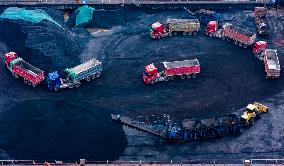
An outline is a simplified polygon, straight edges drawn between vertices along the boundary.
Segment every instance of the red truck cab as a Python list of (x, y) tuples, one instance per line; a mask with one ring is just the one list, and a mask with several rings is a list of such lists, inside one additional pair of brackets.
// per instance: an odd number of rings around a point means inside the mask
[(4, 55), (5, 63), (7, 65), (9, 65), (11, 61), (12, 61), (17, 58), (17, 53), (13, 52), (9, 52)]
[(156, 67), (155, 67), (153, 63), (145, 67), (145, 71), (143, 73), (143, 79), (146, 84), (152, 83), (151, 82), (152, 80), (158, 77), (158, 71)]
[(267, 42), (263, 41), (258, 41), (258, 43), (257, 41), (253, 47), (253, 53), (256, 54), (261, 54), (267, 47)]
[(215, 33), (217, 31), (218, 25), (217, 21), (210, 21), (207, 25), (205, 33)]
[(155, 39), (158, 38), (159, 38), (162, 36), (160, 35), (164, 33), (164, 29), (162, 24), (158, 22), (155, 22), (157, 23), (153, 23), (151, 26), (151, 29), (150, 36)]

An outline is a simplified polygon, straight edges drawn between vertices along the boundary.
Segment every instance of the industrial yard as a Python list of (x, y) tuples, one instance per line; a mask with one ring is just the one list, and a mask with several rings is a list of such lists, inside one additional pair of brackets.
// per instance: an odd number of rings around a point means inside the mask
[[(165, 37), (159, 40), (152, 39), (149, 34), (150, 25), (158, 21), (164, 23), (170, 18), (189, 18), (189, 14), (184, 9), (174, 10), (152, 10), (135, 7), (123, 7), (111, 11), (105, 10), (95, 10), (94, 18), (88, 23), (81, 26), (75, 27), (75, 17), (70, 13), (69, 20), (65, 23), (63, 19), (64, 13), (59, 10), (43, 8), (46, 12), (58, 25), (46, 20), (33, 24), (27, 21), (0, 19), (0, 52), (2, 57), (6, 52), (14, 51), (26, 61), (43, 70), (46, 77), (50, 73), (57, 70), (60, 75), (64, 75), (64, 68), (71, 68), (94, 58), (102, 62), (102, 69), (100, 77), (90, 81), (83, 81), (79, 88), (60, 90), (58, 92), (48, 91), (46, 80), (34, 88), (13, 77), (1, 57), (0, 78), (0, 111), (1, 126), (0, 141), (1, 159), (20, 159), (53, 160), (58, 159), (71, 161), (83, 158), (96, 161), (117, 160), (170, 161), (168, 160), (207, 162), (226, 158), (226, 162), (232, 163), (237, 162), (241, 159), (254, 158), (283, 158), (284, 152), (284, 142), (283, 111), (284, 107), (283, 74), (277, 79), (266, 79), (263, 62), (254, 57), (251, 46), (246, 48), (237, 46), (232, 42), (204, 35), (206, 25), (202, 24), (199, 32), (195, 35), (179, 35)], [(120, 114), (134, 119), (139, 116), (160, 116), (167, 113), (175, 122), (190, 118), (209, 118), (226, 115), (233, 113), (240, 114), (242, 108), (255, 101), (259, 101), (269, 107), (269, 111), (250, 128), (242, 130), (240, 135), (180, 144), (172, 144), (166, 143), (157, 137), (125, 127), (111, 121), (111, 114)], [(146, 85), (143, 81), (142, 75), (145, 66), (154, 63), (159, 68), (163, 67), (161, 62), (181, 61), (187, 59), (198, 59), (201, 68), (197, 78), (191, 79), (183, 79), (177, 78), (171, 81)], [(256, 36), (257, 41), (267, 41), (268, 48), (277, 49), (280, 65), (283, 66), (284, 44), (284, 10), (269, 9), (267, 17), (271, 32), (269, 36)], [(253, 10), (228, 10), (218, 10), (221, 20), (227, 20), (231, 23), (252, 32), (257, 33), (255, 22), (253, 15)], [(5, 8), (0, 8), (0, 14), (4, 12)]]

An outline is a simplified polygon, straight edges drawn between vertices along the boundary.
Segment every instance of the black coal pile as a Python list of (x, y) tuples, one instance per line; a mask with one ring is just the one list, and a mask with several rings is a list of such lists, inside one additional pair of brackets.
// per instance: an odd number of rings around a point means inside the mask
[(7, 47), (8, 51), (14, 51), (18, 53), (20, 57), (21, 57), (30, 63), (46, 71), (57, 70), (62, 70), (67, 67), (73, 66), (78, 63), (79, 60), (78, 57), (81, 52), (81, 49), (78, 36), (73, 32), (69, 31), (63, 24), (64, 23), (63, 18), (60, 11), (49, 9), (46, 12), (53, 18), (56, 23), (46, 20), (44, 20), (38, 23), (22, 20), (15, 20), (4, 18), (6, 19), (0, 19), (0, 42), (5, 43)]
[(28, 100), (24, 102), (14, 104), (11, 108), (0, 113), (1, 124), (0, 143), (0, 147), (7, 150), (8, 154), (17, 159), (53, 160), (55, 159), (70, 160), (76, 160), (82, 158), (93, 160), (113, 160), (119, 157), (126, 145), (126, 140), (120, 133), (123, 131), (119, 125), (114, 126), (110, 121), (108, 110), (99, 108), (85, 101), (69, 98), (71, 99), (57, 100), (56, 99), (46, 100)]

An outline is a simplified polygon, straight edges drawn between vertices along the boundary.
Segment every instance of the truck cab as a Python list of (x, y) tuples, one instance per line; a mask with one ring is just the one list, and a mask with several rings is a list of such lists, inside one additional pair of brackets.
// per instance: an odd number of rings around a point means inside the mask
[(152, 83), (152, 80), (157, 78), (158, 76), (158, 71), (156, 67), (155, 67), (153, 63), (145, 67), (145, 69), (143, 73), (143, 79), (146, 84), (148, 84)]
[(267, 47), (267, 42), (263, 41), (259, 41), (255, 43), (253, 47), (253, 53), (256, 54), (261, 54)]
[(162, 24), (159, 22), (155, 22), (157, 23), (153, 23), (151, 26), (150, 32), (150, 36), (155, 39), (160, 38), (163, 33), (164, 33), (164, 29)]
[(50, 74), (49, 72), (47, 81), (48, 85), (48, 89), (51, 91), (57, 91), (59, 90), (62, 83), (61, 79), (57, 72), (57, 71), (51, 73)]
[(215, 33), (217, 31), (218, 27), (218, 22), (216, 21), (209, 21), (209, 23), (207, 25), (205, 32), (207, 34), (211, 33)]
[(9, 52), (5, 54), (4, 57), (5, 64), (8, 66), (9, 65), (11, 61), (15, 60), (17, 57), (17, 53), (15, 52)]

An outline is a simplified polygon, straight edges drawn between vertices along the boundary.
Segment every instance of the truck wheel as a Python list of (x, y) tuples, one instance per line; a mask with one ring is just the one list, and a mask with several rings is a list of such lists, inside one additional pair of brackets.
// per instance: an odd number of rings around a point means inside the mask
[(228, 37), (227, 36), (227, 41), (230, 41), (232, 39)]
[(213, 36), (212, 33), (209, 33), (209, 37), (212, 37)]
[(156, 82), (153, 80), (151, 80), (150, 84), (154, 84)]
[(194, 31), (193, 34), (193, 35), (197, 35), (198, 31)]
[(175, 78), (175, 76), (171, 76), (171, 78), (169, 79), (174, 80)]
[(181, 80), (182, 79), (185, 79), (185, 76), (184, 75), (180, 75)]
[(172, 36), (173, 35), (171, 31), (170, 33), (169, 31), (168, 36)]
[(188, 74), (187, 77), (189, 79), (192, 77), (191, 74)]
[(28, 81), (28, 85), (32, 85), (32, 82)]
[(75, 86), (72, 85), (67, 86), (71, 89)]
[(238, 45), (238, 41), (235, 40), (234, 43), (236, 45)]
[(166, 76), (164, 80), (167, 81), (171, 80), (170, 79), (170, 77)]
[(183, 32), (183, 35), (186, 36), (187, 34), (187, 32)]
[(81, 85), (78, 83), (74, 85), (76, 86), (75, 87), (77, 88)]
[(58, 87), (54, 87), (54, 91), (56, 92), (60, 89)]
[(177, 34), (177, 32), (173, 32), (173, 35), (176, 36)]
[(240, 48), (242, 45), (242, 43), (240, 41), (239, 44)]
[(95, 79), (96, 77), (95, 73), (94, 75), (91, 76), (91, 79)]
[(32, 84), (32, 87), (36, 87), (36, 84)]
[(18, 74), (14, 74), (14, 77), (18, 79), (19, 77), (19, 75)]
[(242, 47), (247, 48), (247, 45), (245, 44), (242, 45), (244, 46)]
[(224, 36), (221, 37), (223, 41), (224, 40), (227, 38)]
[(192, 35), (192, 32), (188, 32), (188, 35)]
[(101, 73), (100, 72), (96, 74), (96, 77), (100, 77)]
[(192, 78), (196, 78), (197, 76), (196, 72), (195, 74), (194, 72), (192, 75)]
[(249, 123), (250, 126), (253, 126), (255, 124), (255, 120), (256, 119), (252, 118)]
[(28, 81), (29, 80), (24, 79), (24, 83), (26, 83), (27, 85)]
[(86, 81), (90, 81), (92, 79), (88, 76), (86, 79)]

